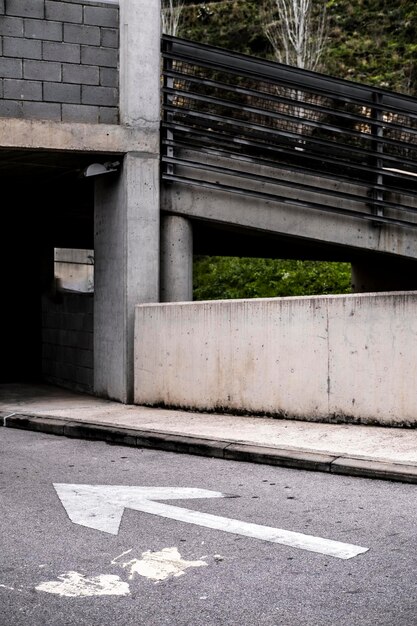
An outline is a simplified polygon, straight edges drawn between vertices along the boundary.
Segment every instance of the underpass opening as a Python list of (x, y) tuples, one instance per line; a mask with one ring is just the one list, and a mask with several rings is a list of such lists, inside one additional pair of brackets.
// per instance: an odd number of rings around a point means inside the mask
[[(93, 160), (91, 155), (73, 154), (34, 150), (5, 150), (0, 152), (0, 178), (4, 198), (11, 199), (4, 206), (2, 217), (1, 275), (3, 291), (3, 322), (1, 334), (2, 356), (0, 368), (0, 383), (40, 383), (48, 378), (45, 368), (45, 327), (51, 323), (50, 306), (62, 307), (62, 294), (56, 288), (54, 277), (54, 248), (92, 249), (94, 233), (94, 186), (92, 180), (82, 177), (83, 169)], [(53, 331), (56, 337), (67, 332), (62, 315), (56, 315)]]
[(267, 233), (244, 229), (226, 228), (217, 224), (193, 221), (194, 249), (194, 300), (239, 298), (337, 294), (408, 290), (417, 290), (417, 262), (382, 254), (372, 253), (365, 254), (345, 247), (314, 242), (298, 237), (272, 236)]

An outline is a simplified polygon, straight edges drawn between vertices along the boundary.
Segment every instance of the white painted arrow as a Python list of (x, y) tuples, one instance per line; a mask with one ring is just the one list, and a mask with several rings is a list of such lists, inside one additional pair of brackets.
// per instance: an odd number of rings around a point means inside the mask
[(203, 489), (187, 488), (116, 486), (63, 484), (54, 484), (55, 489), (71, 521), (77, 524), (112, 534), (117, 535), (124, 509), (128, 508), (138, 511), (226, 532), (306, 550), (342, 559), (348, 559), (368, 551), (367, 548), (304, 534), (213, 515), (189, 509), (156, 502), (156, 500), (162, 500), (228, 497), (222, 493)]

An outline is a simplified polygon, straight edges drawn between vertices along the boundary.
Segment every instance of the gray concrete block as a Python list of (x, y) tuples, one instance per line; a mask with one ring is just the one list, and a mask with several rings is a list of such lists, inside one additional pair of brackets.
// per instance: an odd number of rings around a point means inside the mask
[(107, 106), (114, 107), (118, 105), (118, 92), (115, 88), (105, 87), (100, 87), (84, 85), (82, 87), (82, 103), (87, 104), (101, 106)]
[(0, 20), (0, 35), (4, 36), (23, 37), (23, 23), (24, 25), (23, 18), (17, 17), (2, 17)]
[(71, 330), (71, 345), (75, 347), (79, 348), (83, 350), (92, 350), (93, 344), (93, 334), (91, 333), (80, 331)]
[(119, 73), (117, 69), (113, 68), (100, 68), (100, 85), (103, 86), (118, 88), (119, 84)]
[(95, 46), (94, 45), (100, 46), (101, 38), (100, 28), (96, 26), (81, 25), (73, 24), (64, 24), (64, 42), (79, 43)]
[(119, 30), (115, 28), (101, 28), (101, 46), (105, 47), (114, 48), (119, 48)]
[(43, 19), (45, 15), (45, 5), (44, 0), (7, 0), (6, 5), (6, 14), (11, 15), (25, 17), (32, 17), (36, 18)]
[(75, 382), (83, 385), (87, 387), (93, 387), (93, 369), (87, 367), (77, 366), (75, 374)]
[(99, 67), (95, 66), (69, 64), (62, 66), (63, 72), (63, 81), (67, 83), (74, 83), (80, 85), (99, 85), (100, 77)]
[(25, 60), (23, 63), (23, 75), (25, 79), (37, 80), (55, 82), (60, 82), (62, 79), (62, 74), (61, 63), (35, 60)]
[(248, 462), (261, 463), (277, 466), (296, 468), (308, 470), (330, 472), (331, 463), (335, 460), (335, 456), (317, 453), (271, 448), (263, 446), (257, 446), (245, 444), (231, 444), (224, 450), (224, 458), (228, 459)]
[(1, 57), (0, 60), (0, 76), (3, 78), (14, 78), (18, 79), (22, 78), (22, 60), (13, 58)]
[(35, 40), (23, 38), (5, 37), (3, 39), (3, 52), (4, 56), (17, 58), (42, 59), (42, 42), (39, 40)]
[(62, 41), (63, 26), (62, 22), (42, 20), (26, 19), (24, 22), (24, 34), (26, 38), (40, 39), (48, 41)]
[(106, 441), (110, 441), (118, 444), (136, 446), (136, 432), (130, 429), (126, 429), (109, 426), (102, 426), (95, 424), (91, 424), (79, 422), (65, 422), (64, 432), (65, 436), (73, 438), (92, 439)]
[(84, 314), (89, 316), (93, 316), (94, 310), (94, 294), (90, 293), (91, 294), (85, 294), (83, 297), (83, 306), (84, 304), (83, 312)]
[(81, 87), (78, 85), (63, 83), (44, 82), (44, 92), (43, 99), (48, 102), (73, 103), (79, 103), (81, 96)]
[(55, 369), (54, 363), (52, 359), (42, 358), (42, 375), (45, 376), (50, 376)]
[[(74, 330), (83, 331), (90, 331), (90, 326), (86, 327), (85, 318), (90, 316), (76, 314), (72, 314), (69, 323), (69, 327)], [(98, 107), (91, 107), (79, 105), (63, 105), (63, 106), (74, 109), (74, 113), (76, 113), (78, 109), (91, 109), (91, 111), (95, 111), (96, 119), (94, 120), (84, 120), (88, 121), (98, 122)]]
[(80, 63), (81, 57), (80, 46), (77, 44), (63, 43), (43, 42), (43, 60), (58, 61), (69, 63)]
[(77, 349), (76, 358), (75, 357), (75, 362), (78, 366), (88, 368), (93, 368), (93, 353), (91, 350), (87, 350)]
[(60, 104), (41, 102), (23, 102), (23, 117), (27, 119), (37, 119), (42, 120), (61, 121), (61, 108)]
[(47, 0), (45, 3), (45, 14), (47, 19), (73, 23), (82, 23), (83, 19), (83, 11), (81, 5), (77, 4), (61, 2), (54, 0)]
[(417, 467), (390, 462), (375, 461), (363, 459), (347, 458), (340, 457), (333, 462), (331, 466), (331, 473), (354, 476), (359, 476), (369, 478), (413, 483), (417, 483)]
[(20, 414), (16, 414), (7, 418), (6, 426), (10, 428), (15, 428), (34, 431), (60, 435), (64, 435), (64, 427), (67, 421), (56, 418), (52, 418), (40, 416), (35, 416)]
[(114, 107), (101, 107), (99, 111), (99, 122), (102, 124), (119, 124), (119, 109)]
[(97, 65), (107, 67), (118, 67), (118, 50), (110, 48), (101, 48), (90, 46), (81, 46), (81, 63), (89, 65)]
[(42, 334), (43, 342), (52, 344), (56, 344), (58, 343), (59, 335), (59, 330), (57, 329), (48, 328), (44, 329)]
[(42, 100), (42, 82), (24, 80), (4, 79), (4, 99), (29, 100), (39, 101)]
[(62, 104), (62, 122), (78, 122), (88, 124), (98, 124), (99, 118), (99, 109), (98, 107), (70, 104)]
[(5, 7), (4, 0), (0, 0), (0, 15), (3, 15), (5, 12)]
[(55, 345), (51, 344), (43, 344), (42, 349), (42, 359), (46, 361), (50, 360), (54, 360), (56, 357), (57, 352), (57, 348)]
[(118, 9), (114, 8), (97, 7), (89, 6), (84, 6), (84, 23), (87, 24), (117, 28), (119, 21), (119, 13)]

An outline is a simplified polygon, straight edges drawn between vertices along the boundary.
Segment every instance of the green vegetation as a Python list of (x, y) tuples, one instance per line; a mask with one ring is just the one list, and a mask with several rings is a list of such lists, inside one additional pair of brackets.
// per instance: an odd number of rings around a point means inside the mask
[[(329, 21), (329, 39), (323, 60), (324, 72), (335, 76), (417, 96), (417, 3), (412, 0), (330, 0), (327, 5)], [(350, 291), (350, 265), (342, 263), (257, 259), (243, 259), (216, 257), (200, 257), (195, 260), (194, 298), (199, 299), (286, 296), (331, 293), (344, 293)], [(203, 3), (187, 1), (179, 35), (186, 38), (230, 49), (241, 53), (272, 58), (272, 51), (262, 30), (259, 18), (259, 0), (221, 0)]]
[[(413, 0), (329, 0), (327, 4), (329, 21), (329, 39), (323, 64), (325, 73), (340, 77), (387, 88), (396, 91), (417, 95), (417, 3)], [(189, 39), (230, 49), (242, 53), (271, 58), (272, 50), (262, 31), (259, 16), (259, 0), (219, 0), (215, 2), (198, 2), (186, 4), (179, 35)]]
[(349, 263), (337, 263), (291, 260), (256, 259), (228, 257), (197, 257), (194, 266), (194, 298), (198, 300), (294, 296), (339, 293), (349, 293), (351, 286), (351, 272)]

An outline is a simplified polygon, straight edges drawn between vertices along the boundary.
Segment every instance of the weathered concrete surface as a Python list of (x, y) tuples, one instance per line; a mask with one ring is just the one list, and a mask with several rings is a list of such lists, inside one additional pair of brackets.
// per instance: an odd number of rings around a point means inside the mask
[(135, 129), (145, 139), (135, 147), (131, 145), (124, 157), (120, 177), (98, 177), (95, 199), (95, 243), (94, 392), (100, 395), (127, 403), (133, 400), (133, 357), (134, 311), (136, 303), (159, 302), (160, 245), (159, 125), (160, 121), (160, 3), (146, 0), (125, 0), (120, 6), (120, 78), (120, 113), (122, 125)]
[(191, 301), (193, 298), (193, 236), (191, 222), (181, 217), (168, 215), (162, 217), (161, 224), (161, 302), (168, 302)]
[(158, 302), (159, 295), (159, 159), (131, 153), (125, 156), (121, 175), (115, 180), (105, 176), (98, 180), (96, 188), (95, 213), (95, 260), (94, 345), (94, 391), (100, 395), (128, 403), (132, 401), (133, 387), (133, 354), (134, 310), (137, 302)]
[(135, 403), (179, 407), (202, 410), (261, 413), (304, 420), (392, 425), (417, 425), (417, 396), (415, 392), (417, 333), (416, 309), (417, 291), (376, 294), (210, 302), (137, 306), (136, 312), (135, 347)]
[(417, 483), (417, 430), (357, 425), (316, 423), (245, 416), (196, 413), (121, 404), (45, 385), (16, 385), (0, 385), (0, 425), (70, 437), (104, 441), (142, 448), (153, 448), (183, 453), (296, 468)]
[(161, 33), (160, 14), (160, 0), (123, 0), (120, 4), (120, 120), (123, 125), (136, 128), (141, 128), (153, 138), (159, 137), (160, 109), (160, 37)]
[(74, 123), (67, 123), (47, 121), (0, 118), (1, 148), (25, 148), (44, 150), (87, 151), (85, 152), (124, 153), (134, 150), (157, 153), (159, 149), (157, 138), (145, 128), (141, 127), (136, 128), (117, 125)]
[[(354, 182), (336, 181), (319, 176), (304, 174), (258, 165), (248, 161), (221, 158), (214, 155), (198, 154), (198, 161), (232, 169), (237, 168), (242, 172), (240, 177), (191, 169), (186, 166), (175, 166), (175, 174), (189, 176), (213, 184), (234, 185), (248, 191), (248, 195), (237, 194), (214, 188), (208, 189), (198, 186), (174, 183), (164, 186), (161, 198), (161, 207), (165, 212), (205, 221), (210, 220), (226, 227), (238, 227), (286, 237), (296, 237), (311, 242), (346, 248), (346, 258), (349, 259), (349, 250), (353, 252), (364, 251), (393, 255), (407, 259), (415, 259), (417, 255), (417, 228), (409, 228), (388, 224), (376, 224), (362, 218), (345, 215), (336, 211), (353, 210), (361, 214), (372, 215), (365, 190)], [(416, 208), (416, 196), (389, 193), (385, 199), (400, 206), (404, 204)], [(275, 195), (279, 198), (275, 201), (249, 195), (251, 190)], [(400, 211), (390, 207), (387, 211), (387, 217), (394, 219), (404, 219), (404, 214)], [(249, 177), (254, 174), (269, 177), (270, 182), (256, 181)], [(323, 207), (323, 211), (303, 206), (302, 202), (311, 202)], [(335, 197), (334, 192), (349, 194), (352, 198)], [(405, 214), (407, 220), (415, 221), (413, 212)], [(183, 155), (192, 161), (192, 154), (185, 151)], [(362, 195), (365, 201), (358, 199)], [(308, 190), (305, 185), (312, 186)]]

